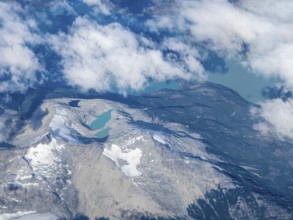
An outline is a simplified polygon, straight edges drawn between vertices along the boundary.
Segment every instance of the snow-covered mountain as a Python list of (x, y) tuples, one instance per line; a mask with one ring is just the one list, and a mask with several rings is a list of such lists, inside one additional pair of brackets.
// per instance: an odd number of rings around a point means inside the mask
[[(34, 110), (31, 117), (21, 118), (18, 111), (3, 102), (1, 117), (6, 119), (8, 141), (2, 143), (0, 158), (1, 163), (0, 178), (0, 219), (189, 219), (292, 219), (292, 181), (289, 177), (292, 173), (292, 164), (288, 163), (293, 155), (289, 142), (266, 137), (252, 129), (254, 121), (249, 112), (251, 104), (229, 89), (213, 84), (201, 84), (178, 90), (162, 90), (149, 95), (125, 98), (116, 96), (98, 95), (89, 97), (79, 94), (67, 94), (63, 91), (50, 92)], [(280, 158), (284, 159), (278, 162), (274, 159)]]

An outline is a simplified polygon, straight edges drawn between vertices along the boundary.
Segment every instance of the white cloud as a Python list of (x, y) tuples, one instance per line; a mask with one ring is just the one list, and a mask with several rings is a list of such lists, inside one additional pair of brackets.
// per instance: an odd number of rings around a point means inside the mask
[(277, 0), (279, 1), (271, 0), (242, 0), (237, 3), (241, 6), (241, 7), (256, 14), (261, 16), (268, 17), (279, 22), (292, 22), (293, 20), (293, 1), (289, 0)]
[(169, 17), (165, 16), (161, 16), (151, 20), (146, 21), (146, 28), (147, 26), (150, 30), (150, 31), (159, 33), (162, 29), (165, 29), (171, 31), (173, 27), (174, 29), (175, 27), (173, 20)]
[(179, 56), (178, 59), (175, 55), (175, 59), (173, 58), (172, 60), (172, 55), (174, 56), (174, 54), (170, 53), (172, 54), (167, 54), (167, 58), (170, 58), (170, 63), (175, 63), (179, 61), (176, 59), (182, 60), (183, 63), (184, 61), (185, 69), (188, 72), (196, 72), (197, 74), (197, 79), (200, 80), (206, 80), (207, 76), (206, 76), (203, 68), (198, 60), (200, 56), (196, 48), (190, 45), (184, 43), (180, 40), (175, 38), (168, 38), (163, 41), (163, 48), (173, 51)]
[(7, 80), (1, 81), (0, 92), (9, 92), (20, 91), (22, 92), (26, 90), (28, 86), (32, 86), (36, 80), (36, 72), (40, 67), (38, 60), (34, 53), (27, 45), (32, 44), (37, 41), (37, 37), (30, 30), (35, 28), (35, 23), (31, 20), (25, 20), (18, 15), (22, 12), (22, 8), (17, 3), (8, 3), (0, 2), (0, 55), (1, 53), (0, 62), (0, 78), (5, 78)]
[(254, 125), (254, 128), (266, 135), (272, 135), (270, 134), (276, 135), (280, 138), (288, 138), (293, 139), (293, 99), (289, 99), (288, 101), (284, 101), (280, 99), (271, 100), (261, 103), (261, 108), (253, 108), (251, 111), (254, 117), (259, 117), (263, 119), (263, 121), (258, 123)]
[(90, 6), (94, 6), (95, 7), (95, 11), (99, 13), (106, 14), (104, 15), (109, 15), (111, 13), (112, 5), (108, 0), (82, 0), (84, 3)]
[(177, 48), (165, 42), (167, 46), (183, 54), (187, 61), (175, 62), (164, 57), (162, 50), (168, 48), (159, 48), (152, 42), (145, 38), (127, 30), (117, 23), (112, 23), (105, 26), (100, 25), (84, 17), (78, 17), (74, 23), (68, 35), (63, 33), (56, 36), (52, 36), (51, 41), (52, 46), (62, 57), (65, 77), (71, 85), (78, 86), (84, 90), (93, 89), (100, 91), (110, 90), (112, 85), (116, 85), (123, 93), (130, 88), (136, 90), (143, 88), (147, 83), (149, 79), (160, 81), (177, 78), (189, 79), (197, 77), (201, 79), (203, 70), (201, 66), (194, 56), (184, 51), (188, 48), (182, 44), (177, 43)]
[[(64, 14), (68, 14), (77, 16), (77, 12), (74, 9), (70, 4), (70, 2), (64, 1), (54, 1), (52, 2), (48, 2), (50, 3), (49, 8), (50, 6), (50, 11), (53, 15), (54, 16), (59, 16)], [(47, 20), (46, 22), (48, 22)]]
[[(177, 11), (167, 18), (165, 14), (154, 21), (149, 21), (148, 24), (152, 31), (164, 28), (170, 29), (171, 25), (177, 24), (177, 29), (186, 33), (190, 33), (190, 39), (195, 43), (203, 43), (210, 49), (230, 58), (242, 63), (258, 74), (262, 74), (266, 77), (276, 77), (281, 79), (288, 85), (293, 86), (293, 63), (291, 59), (293, 52), (293, 2), (290, 0), (275, 1), (271, 0), (241, 0), (236, 3), (231, 3), (227, 0), (200, 0), (196, 1), (184, 0), (179, 4)], [(249, 45), (249, 50), (245, 57), (239, 53), (243, 50), (243, 43)], [(177, 12), (177, 16), (173, 15)]]
[[(241, 63), (248, 68), (252, 69), (254, 73), (267, 77), (272, 77), (280, 79), (286, 88), (293, 90), (293, 64), (292, 60), (293, 54), (293, 0), (282, 0), (278, 1), (270, 0), (241, 0), (231, 3), (227, 0), (185, 0), (178, 2), (177, 9), (171, 15), (166, 18), (166, 13), (162, 16), (156, 16), (154, 20), (148, 21), (148, 25), (152, 31), (157, 32), (177, 26), (177, 30), (183, 34), (189, 36), (189, 40), (195, 44), (202, 43), (211, 50), (227, 58)], [(256, 128), (264, 133), (274, 133), (281, 137), (293, 137), (293, 118), (292, 101), (283, 102), (282, 100), (277, 99), (259, 104), (262, 106), (259, 110), (253, 109), (255, 115), (263, 118), (265, 122), (255, 125)], [(244, 44), (248, 46), (248, 51), (244, 56), (242, 53)]]

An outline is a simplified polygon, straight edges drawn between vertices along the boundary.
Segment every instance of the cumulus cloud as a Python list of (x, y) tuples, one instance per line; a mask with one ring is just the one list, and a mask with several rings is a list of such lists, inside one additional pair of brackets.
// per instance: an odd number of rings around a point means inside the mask
[(276, 135), (280, 138), (288, 138), (293, 139), (293, 98), (286, 101), (279, 99), (270, 100), (262, 103), (261, 104), (260, 108), (253, 108), (251, 111), (254, 117), (259, 117), (263, 119), (263, 121), (256, 124), (254, 126), (255, 129), (266, 135)]
[(35, 27), (35, 23), (31, 20), (26, 20), (20, 17), (22, 10), (21, 6), (16, 3), (10, 2), (8, 3), (0, 2), (0, 55), (1, 53), (0, 62), (0, 92), (11, 92), (18, 91), (23, 92), (30, 86), (32, 86), (36, 81), (36, 71), (41, 68), (37, 58), (28, 45), (32, 45), (37, 41), (37, 37), (31, 32)]
[[(293, 21), (293, 17), (285, 14), (292, 14), (292, 1), (284, 1), (278, 2), (279, 7), (272, 7), (277, 2), (258, 0), (260, 1), (241, 1), (237, 4), (232, 4), (223, 0), (213, 0), (211, 1), (202, 1), (196, 5), (191, 9), (186, 9), (186, 18), (192, 22), (191, 30), (198, 41), (211, 41), (211, 47), (216, 50), (222, 50), (234, 56), (242, 50), (243, 44), (247, 44), (249, 49), (246, 57), (240, 60), (257, 73), (270, 77), (278, 77), (291, 86), (293, 85), (293, 63), (291, 59), (293, 52)], [(283, 8), (282, 15), (278, 9)]]
[[(279, 78), (289, 85), (293, 87), (293, 63), (291, 59), (293, 52), (293, 2), (290, 0), (275, 1), (271, 0), (241, 0), (233, 2), (226, 0), (201, 0), (197, 1), (183, 0), (178, 3), (177, 16), (170, 16), (166, 18), (166, 14), (153, 20), (148, 22), (151, 29), (156, 31), (163, 28), (169, 29), (176, 24), (178, 30), (189, 34), (194, 43), (202, 43), (210, 49), (229, 59), (233, 59), (252, 69), (255, 73), (260, 74), (266, 77), (274, 77)], [(242, 52), (248, 48), (244, 56)]]
[(175, 27), (173, 22), (171, 18), (164, 16), (160, 16), (155, 19), (146, 21), (146, 28), (147, 26), (150, 30), (150, 31), (158, 33), (163, 29), (170, 31)]
[[(50, 3), (49, 8), (50, 6), (50, 12), (51, 12), (53, 16), (61, 16), (65, 14), (66, 15), (70, 15), (77, 16), (77, 12), (74, 9), (70, 4), (69, 2), (65, 1), (55, 1), (51, 2), (48, 3)], [(50, 22), (48, 18), (44, 20), (46, 21), (44, 22)], [(52, 20), (51, 22), (53, 22)], [(53, 25), (52, 23), (51, 25)]]
[(90, 6), (94, 6), (95, 7), (95, 11), (99, 13), (104, 13), (102, 14), (109, 15), (111, 12), (111, 10), (113, 6), (110, 2), (111, 1), (105, 0), (82, 0), (84, 3)]
[(269, 18), (278, 22), (292, 22), (293, 18), (293, 2), (289, 0), (281, 0), (277, 1), (271, 0), (256, 0), (258, 1), (252, 0), (242, 0), (238, 2), (239, 3), (237, 4), (246, 10), (250, 11), (258, 15), (263, 16)]
[[(181, 43), (173, 41), (174, 44), (166, 41), (165, 46), (160, 47), (149, 40), (126, 29), (118, 23), (112, 23), (104, 26), (84, 17), (78, 17), (70, 30), (69, 34), (62, 33), (56, 36), (52, 36), (50, 42), (55, 51), (59, 53), (62, 57), (63, 70), (65, 77), (71, 85), (78, 86), (84, 90), (92, 89), (99, 91), (111, 90), (114, 84), (122, 93), (130, 89), (138, 90), (144, 87), (149, 80), (163, 81), (176, 78), (190, 79), (203, 77), (203, 70), (200, 64), (195, 57), (196, 53), (192, 54), (185, 52), (187, 46)], [(173, 51), (184, 55), (185, 60), (177, 61), (170, 56), (164, 56), (163, 49), (170, 50), (167, 55)]]

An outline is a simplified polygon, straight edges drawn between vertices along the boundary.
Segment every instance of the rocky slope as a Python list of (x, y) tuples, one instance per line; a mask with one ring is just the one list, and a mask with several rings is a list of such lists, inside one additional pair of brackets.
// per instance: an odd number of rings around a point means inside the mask
[[(265, 162), (259, 153), (265, 150), (256, 147), (252, 150), (258, 154), (247, 157), (248, 152), (257, 139), (265, 146), (268, 142), (251, 129), (253, 122), (249, 115), (250, 104), (228, 89), (211, 84), (205, 84), (178, 91), (164, 90), (151, 95), (118, 100), (102, 97), (90, 98), (58, 98), (61, 94), (56, 92), (45, 99), (30, 118), (17, 120), (15, 114), (10, 114), (11, 121), (16, 121), (12, 127), (11, 137), (0, 152), (0, 219), (28, 218), (65, 219), (82, 219), (82, 215), (90, 219), (108, 218), (113, 219), (149, 219), (153, 218), (208, 219), (254, 219), (265, 218), (290, 219), (292, 215), (292, 206), (283, 206), (283, 202), (291, 202), (290, 198), (273, 194), (273, 183), (265, 174), (261, 166), (274, 166), (273, 162)], [(253, 162), (253, 157), (260, 156), (259, 162)], [(110, 118), (105, 118), (104, 112), (110, 112)], [(8, 114), (10, 110), (5, 109), (2, 114)], [(291, 143), (281, 143), (285, 148)], [(97, 129), (92, 123), (99, 123)], [(285, 195), (285, 188), (279, 194)]]

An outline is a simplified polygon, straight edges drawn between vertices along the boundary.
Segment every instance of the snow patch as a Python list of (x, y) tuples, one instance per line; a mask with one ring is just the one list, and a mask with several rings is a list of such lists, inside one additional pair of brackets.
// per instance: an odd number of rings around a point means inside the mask
[(42, 173), (47, 173), (46, 171), (49, 169), (53, 169), (57, 166), (57, 162), (60, 160), (55, 156), (54, 152), (60, 151), (64, 149), (64, 145), (57, 144), (57, 141), (53, 138), (51, 142), (48, 144), (39, 144), (35, 147), (30, 148), (27, 153), (25, 157), (28, 161), (29, 160), (32, 167), (35, 171), (39, 171)]
[(26, 187), (38, 187), (39, 185), (39, 183), (20, 183), (21, 186)]
[(12, 213), (0, 214), (0, 220), (10, 220), (21, 217), (21, 216), (30, 214), (35, 213), (34, 211), (30, 211), (22, 212), (18, 211), (20, 212)]
[[(141, 171), (137, 170), (137, 166), (140, 164), (140, 160), (142, 156), (142, 152), (141, 149), (137, 148), (133, 150), (129, 150), (128, 152), (122, 152), (119, 146), (112, 144), (110, 151), (106, 148), (104, 149), (103, 154), (104, 155), (108, 158), (112, 160), (121, 170), (126, 176), (131, 177), (136, 177), (141, 175)], [(121, 166), (118, 160), (122, 160), (127, 162), (129, 164)]]
[(143, 141), (144, 139), (144, 137), (142, 136), (137, 136), (139, 137), (131, 138), (131, 139), (127, 141), (127, 145), (131, 145), (135, 143), (137, 141)]
[(59, 217), (54, 214), (50, 213), (46, 213), (40, 214), (34, 213), (36, 214), (30, 214), (22, 216), (17, 218), (17, 220), (56, 220), (60, 219)]
[(70, 141), (74, 141), (76, 140), (71, 137), (71, 132), (69, 128), (67, 127), (65, 118), (68, 114), (66, 110), (64, 109), (57, 109), (56, 113), (51, 121), (49, 126), (52, 130), (54, 134), (55, 135), (60, 137), (66, 140)]
[(168, 144), (167, 143), (162, 136), (158, 135), (159, 134), (154, 134), (153, 137), (153, 139), (160, 143), (166, 145), (164, 144)]

